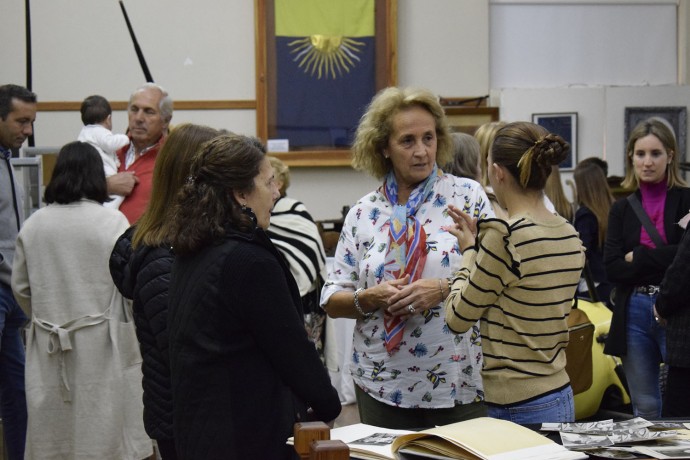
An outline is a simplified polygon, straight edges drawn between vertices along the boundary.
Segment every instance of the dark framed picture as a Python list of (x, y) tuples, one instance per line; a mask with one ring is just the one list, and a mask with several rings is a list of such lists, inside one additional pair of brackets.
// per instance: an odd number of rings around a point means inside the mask
[(660, 118), (667, 121), (674, 132), (678, 146), (678, 151), (680, 155), (680, 160), (683, 161), (685, 156), (686, 148), (687, 118), (687, 108), (684, 106), (671, 106), (667, 107), (625, 107), (625, 119), (624, 146), (626, 146), (630, 133), (638, 123), (652, 117)]
[(562, 170), (573, 170), (577, 163), (577, 112), (570, 113), (538, 113), (532, 115), (532, 122), (544, 127), (550, 132), (560, 136), (571, 145), (570, 154), (558, 167)]

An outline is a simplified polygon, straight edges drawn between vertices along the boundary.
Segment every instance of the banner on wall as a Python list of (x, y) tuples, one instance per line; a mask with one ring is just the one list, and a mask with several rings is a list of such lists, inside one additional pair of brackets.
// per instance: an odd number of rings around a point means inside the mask
[(336, 147), (346, 147), (350, 145), (359, 120), (367, 105), (375, 93), (375, 4), (373, 0), (275, 0), (276, 82), (277, 114), (274, 137), (288, 139), (292, 148), (321, 146)]

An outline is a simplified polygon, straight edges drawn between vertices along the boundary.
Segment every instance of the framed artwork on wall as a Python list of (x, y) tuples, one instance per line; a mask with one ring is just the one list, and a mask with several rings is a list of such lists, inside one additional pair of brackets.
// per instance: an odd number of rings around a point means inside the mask
[(370, 100), (379, 90), (396, 84), (397, 0), (341, 0), (325, 2), (317, 0), (255, 0), (256, 30), (257, 134), (263, 141), (278, 140), (288, 147), (287, 152), (274, 154), (291, 166), (338, 166), (350, 164), (349, 147), (359, 120)]
[(670, 107), (625, 107), (625, 122), (624, 141), (623, 146), (627, 145), (627, 141), (631, 132), (637, 124), (649, 118), (654, 117), (660, 118), (668, 122), (675, 134), (681, 161), (685, 161), (687, 124), (687, 108), (684, 106)]
[(478, 127), (486, 123), (499, 120), (499, 107), (468, 107), (444, 106), (445, 111), (450, 129), (455, 132), (462, 132), (473, 135)]
[(552, 133), (557, 134), (571, 145), (570, 154), (558, 167), (562, 170), (573, 170), (577, 163), (577, 112), (571, 112), (569, 113), (537, 113), (532, 115), (532, 122), (543, 127)]

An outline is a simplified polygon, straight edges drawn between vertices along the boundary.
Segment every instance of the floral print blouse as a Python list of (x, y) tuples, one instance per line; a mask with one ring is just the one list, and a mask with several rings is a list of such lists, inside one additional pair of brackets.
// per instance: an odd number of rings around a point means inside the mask
[[(443, 304), (439, 302), (438, 306), (411, 317), (407, 322), (400, 348), (391, 354), (386, 351), (383, 338), (383, 312), (378, 309), (370, 319), (358, 319), (354, 331), (352, 356), (349, 369), (356, 385), (376, 399), (384, 403), (405, 408), (446, 408), (484, 400), (484, 395), (480, 373), (482, 362), (481, 342), (478, 324), (464, 334), (453, 334), (446, 325)], [(383, 281), (383, 267), (389, 239), (388, 227), (393, 208), (381, 191), (377, 190), (366, 195), (351, 209), (346, 217), (335, 255), (332, 270), (322, 292), (321, 305), (326, 304), (331, 295), (339, 291), (355, 291), (358, 287), (367, 288)], [(477, 218), (494, 217), (487, 197), (480, 184), (474, 181), (445, 174), (435, 182), (433, 198), (421, 205), (416, 218), (421, 222), (427, 238), (427, 258), (422, 278), (450, 278), (460, 267), (461, 256), (456, 238), (445, 229), (453, 224), (447, 212), (447, 204), (453, 204)]]

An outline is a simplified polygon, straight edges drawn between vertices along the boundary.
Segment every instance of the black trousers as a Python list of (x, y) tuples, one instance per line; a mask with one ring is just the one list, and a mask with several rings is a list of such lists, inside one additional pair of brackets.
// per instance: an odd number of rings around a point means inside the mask
[(164, 440), (156, 440), (157, 444), (160, 455), (163, 460), (177, 460), (177, 455), (176, 453), (174, 440), (170, 439)]
[(455, 406), (450, 408), (431, 409), (415, 408), (401, 408), (380, 402), (355, 385), (355, 390), (361, 422), (366, 424), (393, 429), (403, 429), (414, 430), (431, 428), (435, 426), (449, 424), (474, 418), (487, 416), (487, 409), (483, 402), (478, 402)]
[(662, 412), (662, 417), (690, 417), (690, 368), (685, 367), (669, 366), (665, 392), (664, 396)]

